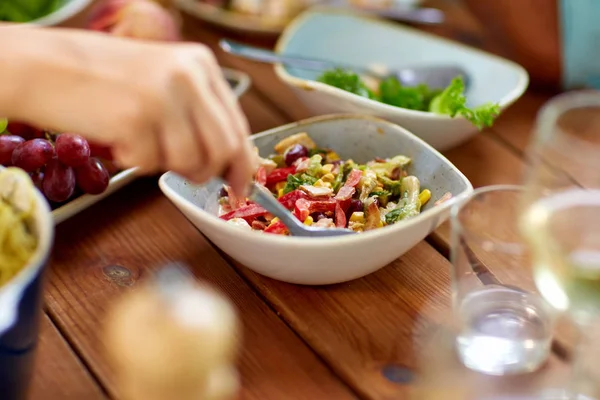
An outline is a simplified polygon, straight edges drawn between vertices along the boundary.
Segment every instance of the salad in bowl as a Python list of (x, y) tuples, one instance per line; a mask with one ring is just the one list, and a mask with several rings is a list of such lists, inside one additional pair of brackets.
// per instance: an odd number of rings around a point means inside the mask
[[(326, 228), (347, 228), (359, 233), (384, 227), (419, 215), (422, 207), (431, 199), (431, 190), (421, 188), (419, 177), (410, 174), (411, 158), (401, 154), (386, 159), (377, 157), (364, 163), (358, 163), (350, 159), (343, 160), (334, 150), (318, 146), (305, 131), (283, 139), (274, 146), (275, 153), (267, 158), (258, 157), (260, 165), (255, 176), (255, 182), (269, 189), (282, 205), (292, 212), (295, 217), (305, 224)], [(226, 186), (220, 191), (219, 212), (220, 218), (240, 227), (266, 233), (289, 235), (288, 229), (281, 221), (271, 215), (259, 205), (238, 197)], [(435, 202), (439, 204), (452, 197), (449, 191)]]
[[(172, 172), (168, 172), (160, 178), (159, 185), (164, 194), (211, 242), (229, 256), (255, 272), (282, 281), (299, 284), (332, 284), (359, 278), (377, 270), (402, 256), (448, 218), (452, 201), (442, 201), (450, 192), (455, 199), (472, 192), (472, 186), (465, 176), (436, 150), (403, 128), (374, 117), (338, 114), (311, 118), (253, 135), (249, 139), (259, 151), (264, 172), (257, 173), (255, 179), (264, 183), (281, 203), (290, 200), (286, 205), (306, 223), (341, 224), (338, 205), (345, 213), (347, 225), (362, 232), (349, 235), (329, 237), (301, 237), (288, 235), (277, 221), (245, 199), (231, 198), (221, 179), (215, 179), (205, 184), (197, 185)], [(412, 200), (400, 194), (388, 195), (386, 206), (383, 190), (391, 191), (398, 187), (398, 182), (386, 187), (387, 179), (406, 183), (419, 179), (419, 189), (411, 188)], [(321, 179), (325, 188), (330, 184), (338, 188), (322, 198), (327, 208), (315, 209), (318, 192)], [(297, 171), (304, 157), (310, 159), (316, 155), (321, 156), (320, 167), (313, 161), (313, 171)], [(367, 187), (365, 178), (369, 170), (380, 171), (381, 177)], [(377, 204), (381, 222), (369, 218), (369, 204)], [(350, 209), (351, 200), (362, 202), (363, 222), (358, 210)], [(309, 155), (293, 154), (297, 144), (303, 146)], [(233, 211), (237, 213), (235, 217), (236, 221), (228, 222), (222, 217)], [(397, 221), (389, 224), (384, 218), (390, 218), (397, 213)], [(241, 215), (240, 210), (254, 209), (249, 214)], [(411, 160), (406, 166), (399, 155)], [(403, 164), (398, 170), (390, 164)], [(297, 169), (284, 172), (291, 165)], [(341, 168), (334, 174), (335, 166)]]

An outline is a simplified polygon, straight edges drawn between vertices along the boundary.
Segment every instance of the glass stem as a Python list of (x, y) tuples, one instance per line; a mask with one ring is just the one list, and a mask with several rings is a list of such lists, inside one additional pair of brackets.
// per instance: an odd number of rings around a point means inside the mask
[(577, 318), (575, 322), (579, 336), (574, 353), (573, 365), (568, 390), (569, 395), (568, 400), (596, 400), (598, 395), (596, 384), (593, 379), (589, 377), (590, 369), (590, 362), (596, 364), (594, 354), (593, 338), (590, 332), (593, 328), (593, 322), (586, 319)]

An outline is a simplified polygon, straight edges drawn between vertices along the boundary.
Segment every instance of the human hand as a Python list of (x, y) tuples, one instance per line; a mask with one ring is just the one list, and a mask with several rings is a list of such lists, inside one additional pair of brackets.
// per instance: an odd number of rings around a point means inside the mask
[[(123, 168), (139, 167), (145, 174), (170, 169), (200, 184), (214, 176), (223, 176), (238, 194), (244, 192), (254, 172), (254, 156), (248, 140), (249, 127), (235, 96), (224, 78), (213, 54), (206, 46), (195, 44), (168, 44), (128, 40), (89, 32), (32, 28), (13, 30), (12, 34), (19, 32), (14, 41), (20, 43), (10, 51), (19, 61), (13, 75), (23, 76), (15, 85), (7, 116), (16, 119), (61, 131), (78, 133), (91, 141), (111, 147), (116, 162)], [(36, 43), (35, 47), (23, 45), (28, 43)]]

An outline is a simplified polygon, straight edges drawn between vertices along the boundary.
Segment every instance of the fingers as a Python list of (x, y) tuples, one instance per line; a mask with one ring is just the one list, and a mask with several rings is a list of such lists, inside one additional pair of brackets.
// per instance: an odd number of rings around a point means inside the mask
[(140, 132), (141, 134), (134, 133), (130, 131), (123, 135), (122, 139), (115, 143), (112, 149), (113, 155), (115, 160), (120, 167), (124, 169), (138, 167), (141, 174), (150, 174), (155, 172), (160, 169), (163, 164), (163, 154), (159, 140), (160, 134), (156, 128), (152, 128)]
[(211, 87), (216, 96), (220, 100), (232, 126), (232, 131), (228, 133), (228, 140), (234, 144), (232, 159), (229, 161), (225, 178), (230, 184), (237, 194), (244, 195), (255, 171), (254, 160), (251, 147), (248, 141), (248, 137), (250, 133), (248, 122), (239, 104), (235, 95), (224, 77), (220, 68), (212, 56), (205, 61), (211, 77)]
[(208, 173), (213, 176), (218, 176), (227, 179), (236, 193), (243, 194), (252, 176), (251, 159), (244, 153), (248, 152), (243, 124), (240, 124), (239, 117), (235, 114), (233, 106), (236, 102), (220, 97), (212, 83), (217, 79), (222, 79), (221, 75), (217, 77), (209, 76), (209, 80), (203, 80), (199, 78), (194, 82), (194, 95), (197, 99), (198, 107), (193, 109), (193, 115), (199, 136), (198, 140), (204, 144), (207, 157), (205, 163)]
[(196, 182), (202, 182), (209, 178), (206, 174), (203, 167), (206, 156), (204, 146), (198, 139), (195, 124), (184, 106), (177, 103), (173, 103), (164, 117), (165, 123), (162, 129), (160, 141), (164, 156), (164, 167), (169, 169)]

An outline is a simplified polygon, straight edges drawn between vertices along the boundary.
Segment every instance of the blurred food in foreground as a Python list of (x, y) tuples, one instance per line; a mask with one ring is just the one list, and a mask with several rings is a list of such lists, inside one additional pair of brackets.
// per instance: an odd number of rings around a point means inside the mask
[(33, 221), (35, 205), (34, 186), (29, 176), (19, 168), (0, 168), (0, 287), (20, 272), (27, 264), (37, 248), (37, 238), (33, 226)]
[(104, 338), (110, 361), (115, 370), (120, 392), (125, 400), (162, 400), (167, 399), (190, 400), (226, 400), (235, 398), (239, 387), (238, 375), (234, 365), (239, 343), (239, 327), (235, 312), (228, 300), (208, 286), (197, 283), (187, 270), (174, 266), (159, 271), (155, 279), (126, 294), (113, 308), (108, 316)]

